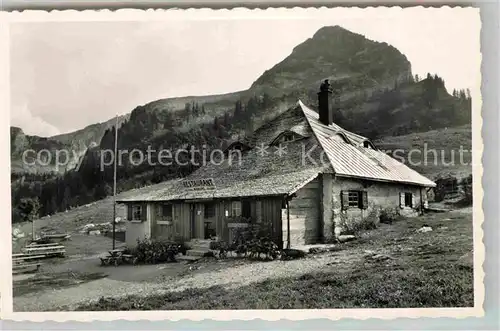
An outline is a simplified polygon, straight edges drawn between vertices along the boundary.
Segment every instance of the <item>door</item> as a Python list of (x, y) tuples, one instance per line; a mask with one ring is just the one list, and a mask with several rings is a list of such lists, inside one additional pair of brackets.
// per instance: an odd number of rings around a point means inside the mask
[(204, 217), (203, 213), (204, 209), (204, 205), (200, 203), (190, 203), (190, 239), (204, 239)]
[(190, 238), (192, 239), (196, 238), (196, 216), (195, 205), (193, 204), (189, 204), (189, 208), (190, 212), (189, 214), (190, 224)]

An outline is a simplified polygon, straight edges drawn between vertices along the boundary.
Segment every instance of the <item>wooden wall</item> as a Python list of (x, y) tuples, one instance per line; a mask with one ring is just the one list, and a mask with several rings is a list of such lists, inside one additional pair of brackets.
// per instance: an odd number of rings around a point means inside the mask
[[(282, 198), (268, 197), (270, 198), (262, 198), (250, 200), (251, 217), (258, 222), (268, 225), (271, 231), (271, 237), (273, 237), (277, 244), (281, 244), (282, 240), (281, 235), (281, 212)], [(216, 219), (216, 233), (218, 237), (225, 241), (229, 241), (229, 230), (227, 223), (226, 215), (230, 215), (231, 211), (231, 200), (222, 200), (217, 202), (215, 207)]]
[(189, 241), (190, 235), (190, 213), (189, 204), (183, 203), (173, 203), (173, 218), (172, 225), (162, 224), (157, 222), (164, 220), (158, 216), (157, 210), (162, 208), (163, 203), (155, 203), (157, 202), (151, 204), (151, 217), (152, 215), (151, 224), (152, 228), (151, 235), (152, 239), (163, 240), (173, 240), (177, 237), (182, 237)]
[[(290, 224), (290, 241), (291, 247), (301, 245), (311, 244), (320, 242), (322, 238), (321, 234), (322, 230), (320, 225), (321, 211), (321, 187), (319, 179), (314, 179), (305, 186), (296, 192), (296, 196), (289, 202)], [(283, 230), (283, 241), (286, 246), (287, 234), (287, 211), (283, 208), (282, 213), (283, 222), (282, 226)]]
[[(150, 203), (151, 213), (151, 238), (159, 240), (172, 240), (180, 236), (188, 240), (192, 238), (204, 239), (204, 203), (192, 202), (174, 203), (173, 220), (171, 225), (161, 224), (162, 218), (157, 210), (161, 210), (162, 206), (161, 202)], [(282, 245), (282, 222), (281, 215), (282, 197), (270, 197), (268, 198), (254, 199), (250, 200), (251, 217), (259, 222), (268, 225), (271, 232), (270, 236), (275, 240), (278, 245)], [(226, 216), (231, 214), (231, 200), (220, 200), (215, 203), (215, 213), (216, 235), (223, 240), (228, 241), (230, 236)], [(191, 205), (194, 209), (194, 220), (193, 225), (191, 222)]]
[(270, 226), (272, 239), (279, 247), (283, 247), (282, 230), (282, 212), (283, 198), (279, 197), (277, 198), (267, 198), (261, 200), (261, 213), (262, 223), (266, 224)]

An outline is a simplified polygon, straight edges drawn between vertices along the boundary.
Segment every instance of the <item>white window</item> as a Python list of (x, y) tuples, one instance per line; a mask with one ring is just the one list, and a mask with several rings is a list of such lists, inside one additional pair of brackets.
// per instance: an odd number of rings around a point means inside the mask
[(342, 209), (345, 210), (352, 208), (368, 209), (368, 196), (366, 191), (348, 190), (341, 192), (341, 201)]
[(215, 215), (215, 204), (213, 203), (206, 203), (204, 207), (204, 217), (205, 219), (214, 217)]
[(231, 205), (231, 216), (235, 217), (237, 216), (241, 216), (241, 201), (233, 201)]
[(360, 202), (360, 192), (358, 191), (349, 191), (348, 194), (348, 206), (351, 207), (358, 207)]
[(401, 208), (408, 207), (413, 208), (415, 207), (415, 203), (414, 199), (415, 199), (414, 195), (410, 192), (401, 192), (400, 195), (400, 206)]
[(279, 145), (283, 143), (286, 143), (295, 141), (299, 139), (304, 138), (302, 136), (297, 134), (293, 132), (286, 132), (282, 133), (272, 141), (270, 145), (278, 146)]
[(173, 220), (174, 212), (174, 205), (172, 204), (163, 204), (157, 206), (157, 224), (165, 224), (170, 225)]
[(288, 133), (284, 135), (283, 136), (282, 141), (285, 142), (287, 142), (295, 140), (295, 136), (293, 134), (289, 133)]
[(141, 221), (142, 219), (142, 211), (143, 213), (142, 206), (140, 205), (133, 205), (132, 208), (132, 220), (135, 221)]
[(171, 204), (166, 204), (162, 205), (162, 217), (165, 219), (171, 220), (173, 217), (173, 205)]
[(405, 206), (408, 207), (413, 207), (413, 197), (412, 193), (405, 193)]

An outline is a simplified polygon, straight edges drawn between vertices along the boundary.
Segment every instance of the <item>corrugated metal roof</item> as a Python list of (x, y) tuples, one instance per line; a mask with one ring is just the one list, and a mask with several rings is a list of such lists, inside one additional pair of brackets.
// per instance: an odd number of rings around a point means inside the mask
[[(398, 182), (434, 187), (435, 183), (402, 163), (392, 158), (381, 151), (375, 149), (363, 147), (363, 142), (370, 141), (366, 138), (345, 130), (335, 124), (328, 126), (322, 124), (319, 120), (319, 115), (299, 101), (299, 104), (319, 142), (327, 155), (337, 176), (355, 177), (364, 178), (381, 181)], [(334, 138), (339, 134), (343, 134), (349, 139), (350, 143)]]

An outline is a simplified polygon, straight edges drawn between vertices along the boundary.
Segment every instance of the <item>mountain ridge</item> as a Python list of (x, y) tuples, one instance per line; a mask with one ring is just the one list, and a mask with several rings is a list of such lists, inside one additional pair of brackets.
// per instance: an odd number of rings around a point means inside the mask
[[(341, 106), (336, 113), (336, 120), (348, 130), (368, 135), (383, 134), (387, 135), (404, 134), (411, 130), (430, 130), (424, 114), (419, 113), (424, 92), (421, 87), (430, 82), (439, 97), (428, 96), (439, 99), (430, 107), (441, 115), (443, 107), (462, 108), (462, 103), (454, 96), (449, 96), (439, 77), (430, 77), (415, 83), (408, 58), (394, 47), (384, 42), (374, 41), (339, 26), (328, 26), (319, 29), (312, 37), (294, 47), (289, 55), (258, 77), (247, 90), (212, 95), (179, 97), (158, 99), (137, 107), (129, 113), (121, 116), (119, 126), (127, 129), (119, 136), (126, 140), (131, 135), (135, 135), (130, 144), (139, 147), (148, 141), (173, 139), (185, 132), (209, 125), (218, 126), (222, 123), (227, 135), (224, 139), (234, 139), (290, 107), (300, 99), (308, 105), (316, 105), (316, 93), (322, 79), (331, 79), (339, 95), (338, 100)], [(73, 132), (35, 140), (56, 146), (61, 143), (63, 147), (75, 150), (83, 157), (89, 148), (103, 148), (102, 140), (114, 125), (114, 118), (100, 123), (92, 124)], [(31, 138), (24, 139), (15, 130), (11, 130), (11, 145), (16, 152), (28, 146)], [(387, 116), (397, 115), (398, 122), (388, 124), (379, 120), (380, 114)], [(246, 115), (238, 120), (235, 115), (239, 103)], [(383, 132), (379, 133), (372, 132), (371, 127), (381, 127)], [(452, 125), (454, 121), (445, 120), (440, 125)], [(12, 153), (15, 162), (20, 154)], [(449, 110), (449, 118), (455, 110)], [(260, 103), (266, 96), (268, 100)], [(245, 123), (238, 126), (238, 121)]]

